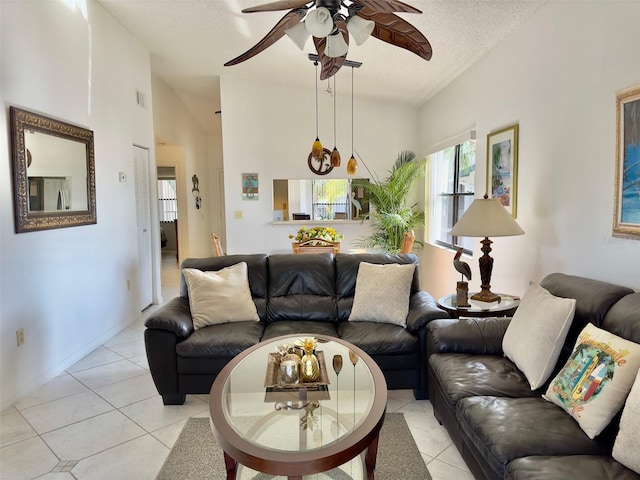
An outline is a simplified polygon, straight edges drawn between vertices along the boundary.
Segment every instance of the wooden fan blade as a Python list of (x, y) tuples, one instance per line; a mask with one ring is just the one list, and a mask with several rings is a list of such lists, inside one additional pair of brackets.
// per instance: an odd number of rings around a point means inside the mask
[[(324, 54), (326, 46), (326, 38), (321, 38), (313, 37), (313, 39), (320, 62), (322, 67), (320, 76), (320, 80), (325, 80), (336, 74), (343, 65), (347, 55), (339, 57), (330, 57)], [(348, 46), (349, 43), (349, 36), (346, 23), (343, 19), (336, 21), (336, 26), (341, 33)]]
[(304, 15), (304, 11), (298, 10), (292, 10), (285, 15), (274, 27), (268, 34), (253, 47), (241, 55), (225, 63), (224, 66), (230, 66), (238, 64), (251, 58), (275, 43), (278, 40), (284, 36), (286, 30), (298, 24)]
[(356, 14), (365, 19), (370, 20), (376, 23), (371, 35), (383, 41), (405, 49), (415, 54), (428, 61), (432, 56), (432, 48), (426, 37), (411, 24), (396, 15), (392, 13), (373, 13), (368, 9), (364, 9)]
[(415, 13), (419, 14), (423, 12), (399, 0), (354, 0), (354, 3), (358, 4), (365, 8), (372, 13), (392, 13), (396, 12), (409, 13)]
[(260, 5), (254, 7), (250, 7), (242, 10), (242, 13), (251, 13), (255, 12), (276, 11), (281, 10), (296, 9), (305, 6), (311, 2), (311, 0), (282, 0)]

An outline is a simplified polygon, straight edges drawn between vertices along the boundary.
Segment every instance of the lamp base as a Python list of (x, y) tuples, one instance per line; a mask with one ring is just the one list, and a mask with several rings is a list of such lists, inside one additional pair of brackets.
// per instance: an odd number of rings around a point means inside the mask
[(500, 296), (495, 294), (488, 289), (482, 288), (482, 290), (470, 297), (473, 300), (489, 303), (494, 302), (498, 302), (502, 299)]

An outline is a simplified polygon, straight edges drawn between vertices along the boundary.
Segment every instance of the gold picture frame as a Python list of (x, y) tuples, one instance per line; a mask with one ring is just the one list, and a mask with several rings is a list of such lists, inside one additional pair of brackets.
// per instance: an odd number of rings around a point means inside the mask
[(616, 91), (616, 151), (614, 197), (613, 237), (640, 239), (640, 84)]
[(517, 217), (517, 185), (518, 163), (518, 143), (519, 125), (515, 124), (487, 134), (487, 193), (490, 198), (498, 198), (513, 217)]

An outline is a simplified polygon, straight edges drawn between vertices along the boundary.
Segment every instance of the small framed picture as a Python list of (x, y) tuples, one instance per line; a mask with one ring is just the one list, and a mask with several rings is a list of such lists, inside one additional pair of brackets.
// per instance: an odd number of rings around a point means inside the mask
[(616, 92), (616, 165), (614, 195), (614, 211), (613, 236), (635, 239), (640, 239), (640, 84)]
[(242, 173), (242, 200), (259, 200), (259, 182), (257, 173)]
[(517, 193), (518, 151), (518, 123), (487, 134), (487, 192), (490, 198), (498, 198), (515, 219), (516, 215)]

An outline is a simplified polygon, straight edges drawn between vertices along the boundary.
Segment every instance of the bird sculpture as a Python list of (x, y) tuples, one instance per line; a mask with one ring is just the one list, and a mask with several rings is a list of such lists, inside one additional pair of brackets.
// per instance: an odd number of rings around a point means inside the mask
[(463, 249), (459, 247), (454, 257), (453, 262), (455, 268), (462, 276), (463, 282), (465, 276), (469, 282), (472, 277), (471, 269), (467, 263), (460, 260), (463, 250)]

